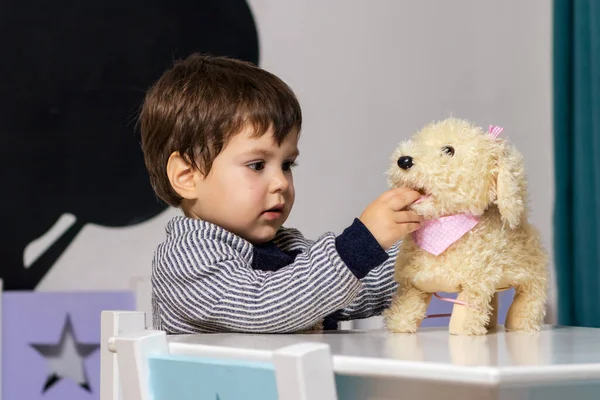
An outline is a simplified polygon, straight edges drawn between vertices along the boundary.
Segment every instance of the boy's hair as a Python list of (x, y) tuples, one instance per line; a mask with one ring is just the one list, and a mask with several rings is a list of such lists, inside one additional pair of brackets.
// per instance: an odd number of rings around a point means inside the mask
[(302, 118), (300, 105), (293, 91), (278, 77), (250, 63), (232, 58), (193, 54), (186, 59), (175, 61), (174, 66), (166, 71), (147, 93), (140, 113), (141, 143), (146, 166), (152, 186), (157, 196), (170, 205), (178, 207), (182, 199), (174, 190), (169, 181), (166, 170), (168, 159), (173, 152), (177, 152), (204, 175), (209, 174), (213, 162), (232, 136), (241, 132), (248, 122), (253, 126), (256, 136), (262, 136), (272, 128), (275, 141), (279, 146), (290, 132), (300, 132)]

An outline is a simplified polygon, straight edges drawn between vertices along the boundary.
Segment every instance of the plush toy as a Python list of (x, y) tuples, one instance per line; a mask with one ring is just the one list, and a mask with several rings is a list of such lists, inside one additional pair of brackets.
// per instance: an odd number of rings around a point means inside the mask
[(425, 219), (421, 228), (404, 239), (395, 266), (395, 278), (399, 284), (399, 291), (384, 314), (386, 326), (391, 332), (415, 332), (424, 318), (431, 298), (439, 292), (458, 293), (450, 319), (449, 333), (464, 335), (483, 335), (497, 325), (498, 291), (514, 288), (515, 294), (506, 317), (505, 329), (519, 331), (539, 331), (545, 315), (548, 283), (547, 255), (537, 229), (527, 221), (527, 186), (522, 155), (500, 135), (502, 128), (490, 126), (487, 131), (464, 120), (450, 118), (426, 126), (411, 138), (398, 146), (392, 157), (392, 165), (388, 173), (389, 187), (409, 187), (419, 191), (423, 197), (409, 207)]

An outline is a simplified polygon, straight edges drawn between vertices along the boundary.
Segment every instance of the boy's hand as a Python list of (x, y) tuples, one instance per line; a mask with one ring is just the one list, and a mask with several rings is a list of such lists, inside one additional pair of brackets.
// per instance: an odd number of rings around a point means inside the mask
[(401, 187), (392, 189), (383, 193), (365, 209), (359, 219), (369, 230), (384, 250), (388, 250), (393, 245), (407, 234), (419, 229), (422, 218), (413, 211), (403, 210), (409, 205), (421, 197), (420, 193), (408, 188)]

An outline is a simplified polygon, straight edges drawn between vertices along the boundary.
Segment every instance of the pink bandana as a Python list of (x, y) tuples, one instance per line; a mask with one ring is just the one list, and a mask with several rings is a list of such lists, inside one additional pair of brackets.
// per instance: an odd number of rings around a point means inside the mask
[(426, 251), (437, 256), (477, 225), (480, 219), (469, 214), (465, 213), (461, 214), (443, 217), (437, 219), (424, 221), (421, 228), (412, 234), (414, 240), (417, 245)]

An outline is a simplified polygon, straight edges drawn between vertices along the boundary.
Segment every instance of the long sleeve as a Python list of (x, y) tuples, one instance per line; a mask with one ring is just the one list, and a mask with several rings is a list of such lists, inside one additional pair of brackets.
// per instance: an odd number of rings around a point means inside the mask
[(384, 263), (370, 271), (368, 275), (362, 279), (362, 287), (357, 297), (353, 300), (351, 304), (334, 314), (336, 321), (362, 319), (380, 315), (390, 304), (394, 295), (397, 291), (398, 285), (394, 279), (394, 268), (400, 245), (400, 241), (387, 251), (388, 258)]
[[(362, 319), (380, 315), (390, 304), (393, 296), (396, 292), (398, 286), (394, 279), (394, 268), (401, 242), (397, 243), (385, 252), (381, 248), (375, 239), (361, 222), (356, 218), (352, 225), (336, 238), (336, 245), (339, 253), (346, 264), (351, 266), (356, 275), (361, 281), (361, 288), (359, 293), (349, 305), (328, 316), (328, 320), (336, 321)], [(299, 232), (290, 230), (293, 234), (289, 235), (293, 243), (298, 243), (299, 237), (303, 240), (305, 246), (313, 242), (303, 238)], [(279, 245), (285, 248), (290, 246), (280, 239)]]
[(343, 262), (336, 248), (336, 237), (331, 233), (324, 234), (317, 240), (311, 243), (296, 257), (293, 263), (276, 271), (262, 271), (252, 269), (252, 244), (210, 223), (181, 218), (174, 221), (168, 228), (167, 240), (155, 252), (152, 275), (154, 327), (172, 333), (188, 333), (221, 331), (270, 333), (293, 332), (308, 328), (336, 310), (343, 309), (351, 303), (361, 290), (361, 283), (352, 270)]

